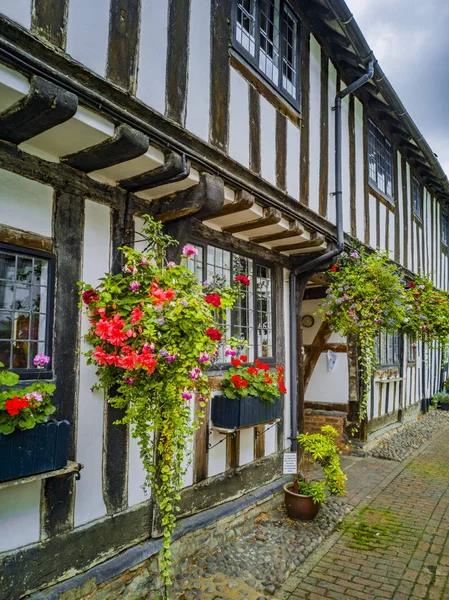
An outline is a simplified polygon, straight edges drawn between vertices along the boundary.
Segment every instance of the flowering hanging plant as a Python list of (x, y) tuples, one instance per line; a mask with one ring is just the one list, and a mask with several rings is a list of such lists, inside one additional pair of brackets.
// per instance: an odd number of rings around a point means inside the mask
[[(56, 409), (51, 403), (51, 397), (56, 387), (53, 383), (42, 381), (37, 381), (23, 388), (15, 387), (19, 382), (19, 375), (13, 372), (4, 369), (4, 365), (0, 362), (0, 433), (7, 435), (17, 430), (33, 429), (38, 424), (46, 422), (49, 416), (54, 413)], [(42, 369), (50, 362), (50, 358), (42, 354), (37, 354), (34, 359), (34, 364), (38, 369)]]
[(86, 338), (92, 349), (87, 352), (88, 363), (96, 366), (99, 379), (98, 386), (107, 390), (108, 400), (113, 406), (127, 409), (121, 423), (131, 423), (133, 435), (138, 439), (141, 457), (147, 474), (146, 484), (152, 488), (161, 512), (164, 535), (162, 574), (166, 584), (170, 585), (170, 540), (175, 524), (175, 513), (182, 485), (183, 467), (190, 438), (202, 416), (201, 412), (197, 413), (192, 424), (190, 405), (193, 395), (197, 394), (203, 407), (210, 395), (208, 377), (204, 370), (217, 354), (223, 334), (217, 323), (224, 323), (228, 311), (239, 296), (240, 283), (217, 290), (198, 283), (193, 272), (187, 268), (187, 260), (199, 251), (188, 243), (182, 250), (181, 264), (166, 263), (165, 256), (166, 248), (176, 242), (162, 233), (162, 225), (145, 216), (144, 235), (150, 244), (144, 254), (127, 246), (122, 249), (125, 262), (121, 274), (104, 276), (96, 289), (87, 284), (81, 284), (82, 301), (86, 308), (91, 326)]
[(275, 398), (287, 392), (284, 381), (284, 368), (281, 366), (276, 366), (276, 373), (271, 372), (269, 365), (256, 359), (253, 364), (248, 364), (246, 355), (242, 355), (231, 359), (232, 366), (226, 373), (222, 380), (221, 385), (225, 395), (230, 399), (243, 398), (249, 396), (256, 396), (263, 402), (269, 402), (273, 403)]
[(430, 345), (445, 348), (448, 342), (449, 336), (449, 296), (447, 292), (435, 289), (433, 284), (427, 276), (420, 275), (406, 285), (407, 318), (403, 328), (404, 333), (406, 333), (414, 340), (419, 339)]
[(361, 420), (365, 415), (371, 377), (376, 366), (375, 341), (380, 329), (392, 332), (402, 327), (406, 318), (406, 295), (400, 276), (395, 265), (389, 262), (388, 254), (379, 250), (368, 255), (363, 248), (342, 254), (339, 263), (332, 266), (329, 273), (330, 282), (326, 297), (319, 310), (324, 321), (328, 321), (334, 330), (343, 336), (351, 334), (356, 336), (360, 350), (359, 362), (361, 366), (363, 393), (359, 417)]

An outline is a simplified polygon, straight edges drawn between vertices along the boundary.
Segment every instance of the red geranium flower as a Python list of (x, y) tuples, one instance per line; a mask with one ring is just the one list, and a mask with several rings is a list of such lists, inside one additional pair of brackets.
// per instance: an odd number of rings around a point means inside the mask
[(331, 271), (336, 272), (338, 270), (338, 266), (335, 264), (331, 266), (330, 269)]
[(221, 305), (221, 301), (220, 297), (217, 293), (213, 293), (206, 296), (205, 299), (206, 302), (213, 305), (213, 306), (218, 307)]
[(14, 416), (18, 414), (18, 412), (24, 408), (29, 407), (29, 403), (26, 398), (20, 398), (16, 396), (11, 399), (6, 400), (5, 408), (9, 415)]
[(143, 316), (143, 314), (139, 307), (135, 307), (131, 312), (131, 323), (137, 323)]
[(240, 381), (236, 382), (236, 384), (235, 384), (237, 388), (246, 387), (248, 386), (248, 382), (245, 380), (241, 379)]
[(241, 355), (240, 358), (241, 361), (246, 362), (247, 362), (248, 359), (246, 355)]
[(83, 302), (87, 305), (88, 305), (93, 301), (98, 301), (99, 297), (95, 290), (87, 290), (83, 292), (82, 296)]
[(247, 373), (251, 375), (258, 375), (259, 372), (257, 368), (253, 367), (249, 367), (247, 370)]
[(415, 283), (413, 282), (409, 282), (408, 286), (406, 287), (410, 288), (414, 288), (415, 287)]
[(155, 305), (161, 305), (169, 301), (175, 296), (175, 292), (170, 288), (165, 291), (159, 288), (158, 284), (155, 282), (153, 282), (151, 288), (152, 303)]
[(259, 369), (261, 369), (265, 371), (268, 371), (270, 369), (269, 365), (266, 364), (259, 361), (256, 362), (258, 363), (256, 363)]
[(239, 275), (235, 277), (235, 281), (241, 284), (246, 286), (250, 286), (250, 282), (249, 278), (243, 275)]
[(236, 374), (232, 376), (231, 379), (232, 382), (235, 383), (241, 380), (242, 379), (240, 375)]
[(205, 334), (213, 341), (219, 341), (222, 339), (222, 335), (220, 331), (214, 328), (210, 328), (206, 330)]
[(235, 358), (231, 360), (232, 365), (235, 366), (239, 366), (241, 365), (241, 361), (239, 359), (235, 359)]

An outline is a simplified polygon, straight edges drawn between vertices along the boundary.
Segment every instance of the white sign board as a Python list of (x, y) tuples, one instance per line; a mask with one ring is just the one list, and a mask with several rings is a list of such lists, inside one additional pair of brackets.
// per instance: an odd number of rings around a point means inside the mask
[(283, 474), (296, 474), (297, 472), (297, 454), (295, 453), (284, 453), (283, 456)]

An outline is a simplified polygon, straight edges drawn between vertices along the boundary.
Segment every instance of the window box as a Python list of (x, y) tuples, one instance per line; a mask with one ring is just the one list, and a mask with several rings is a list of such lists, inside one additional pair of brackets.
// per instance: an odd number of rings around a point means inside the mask
[(211, 417), (212, 423), (215, 428), (234, 430), (243, 428), (276, 421), (281, 418), (281, 402), (280, 397), (274, 399), (274, 403), (262, 402), (258, 397), (250, 396), (238, 399), (231, 399), (223, 395), (217, 395), (212, 398), (211, 407)]
[(9, 435), (0, 434), (0, 482), (60, 469), (67, 466), (70, 425), (68, 421), (50, 421), (24, 431), (17, 430)]

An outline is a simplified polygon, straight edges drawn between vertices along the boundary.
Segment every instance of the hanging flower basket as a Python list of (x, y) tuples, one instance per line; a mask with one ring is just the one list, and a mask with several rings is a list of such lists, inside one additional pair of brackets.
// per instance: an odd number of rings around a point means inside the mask
[(272, 402), (262, 402), (258, 396), (249, 396), (241, 398), (231, 399), (223, 395), (217, 395), (212, 398), (211, 409), (211, 419), (214, 427), (226, 429), (239, 429), (275, 421), (281, 417), (281, 406), (280, 397), (274, 397)]
[(17, 430), (8, 435), (0, 434), (0, 482), (29, 476), (63, 468), (67, 465), (70, 425), (68, 421), (48, 421), (31, 429), (23, 430)]

